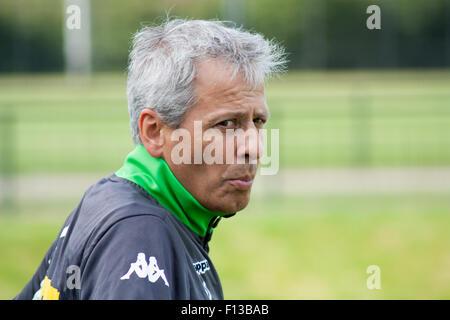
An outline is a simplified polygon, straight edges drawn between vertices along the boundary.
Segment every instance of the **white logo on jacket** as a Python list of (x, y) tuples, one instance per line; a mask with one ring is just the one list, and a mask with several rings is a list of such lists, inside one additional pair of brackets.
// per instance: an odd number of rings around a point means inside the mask
[(163, 269), (159, 269), (156, 258), (154, 256), (150, 256), (148, 265), (146, 261), (145, 253), (138, 253), (136, 262), (131, 263), (130, 267), (127, 273), (120, 278), (120, 280), (124, 280), (129, 279), (131, 275), (132, 275), (134, 271), (139, 278), (143, 278), (148, 277), (148, 279), (151, 283), (155, 283), (161, 277), (167, 287), (169, 285)]

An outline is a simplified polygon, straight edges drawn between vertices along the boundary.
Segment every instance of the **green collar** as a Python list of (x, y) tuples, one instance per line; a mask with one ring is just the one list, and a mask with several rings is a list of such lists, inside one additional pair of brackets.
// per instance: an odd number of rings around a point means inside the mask
[(204, 236), (212, 232), (211, 222), (219, 216), (225, 216), (226, 214), (217, 213), (207, 209), (200, 204), (184, 187), (177, 179), (166, 162), (161, 158), (155, 158), (150, 155), (142, 144), (138, 144), (134, 150), (128, 154), (123, 166), (114, 175), (126, 179), (135, 183), (143, 188), (157, 200), (160, 204), (171, 212), (182, 222), (197, 234)]

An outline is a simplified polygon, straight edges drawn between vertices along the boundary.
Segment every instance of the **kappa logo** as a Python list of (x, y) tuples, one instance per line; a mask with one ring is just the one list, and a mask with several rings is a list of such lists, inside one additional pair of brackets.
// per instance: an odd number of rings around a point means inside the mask
[(148, 265), (147, 263), (145, 253), (140, 252), (142, 253), (138, 253), (136, 262), (131, 263), (128, 272), (119, 279), (122, 280), (130, 279), (130, 277), (134, 272), (140, 278), (148, 277), (148, 279), (151, 283), (155, 283), (160, 277), (164, 281), (165, 285), (169, 287), (169, 284), (165, 275), (164, 270), (159, 268), (157, 262), (156, 258), (154, 256), (150, 256)]
[(194, 268), (198, 275), (203, 274), (207, 271), (211, 269), (210, 268), (208, 261), (206, 259), (201, 261), (195, 262), (193, 264)]

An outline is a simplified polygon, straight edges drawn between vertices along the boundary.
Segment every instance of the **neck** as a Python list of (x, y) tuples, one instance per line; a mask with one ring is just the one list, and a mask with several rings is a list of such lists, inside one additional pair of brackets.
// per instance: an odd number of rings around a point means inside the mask
[(212, 232), (213, 222), (219, 217), (228, 215), (209, 210), (202, 205), (192, 196), (176, 178), (166, 161), (161, 158), (155, 158), (150, 155), (141, 143), (126, 157), (124, 164), (115, 174), (119, 177), (132, 181), (140, 186), (156, 199), (159, 203), (173, 214), (183, 223), (198, 235), (205, 236)]

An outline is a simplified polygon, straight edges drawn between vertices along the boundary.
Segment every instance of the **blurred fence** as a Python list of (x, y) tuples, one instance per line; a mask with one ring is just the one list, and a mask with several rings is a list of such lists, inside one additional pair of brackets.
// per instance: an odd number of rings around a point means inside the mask
[[(313, 73), (293, 73), (282, 79), (269, 84), (267, 91), (267, 97), (272, 116), (268, 128), (280, 129), (280, 173), (285, 170), (371, 168), (448, 168), (450, 164), (450, 79), (448, 71), (432, 72)], [(4, 77), (0, 79), (2, 86), (0, 90), (1, 154), (0, 163), (2, 192), (1, 199), (3, 208), (10, 207), (14, 200), (15, 181), (35, 181), (37, 185), (46, 186), (37, 180), (60, 176), (72, 183), (79, 176), (99, 176), (113, 172), (120, 167), (126, 154), (133, 148), (129, 132), (125, 92), (125, 77), (116, 74), (94, 76), (79, 82), (69, 81), (62, 76)]]
[(16, 121), (13, 107), (9, 104), (6, 104), (0, 107), (0, 192), (1, 196), (0, 199), (0, 208), (9, 212), (14, 209), (14, 203), (15, 189), (14, 176), (16, 172), (16, 146), (14, 145), (15, 139)]
[[(295, 89), (286, 95), (281, 86), (267, 93), (272, 116), (269, 127), (280, 129), (280, 152), (281, 166), (291, 168), (373, 166), (383, 167), (402, 166), (450, 166), (450, 97), (448, 92), (398, 93), (374, 94), (357, 89), (347, 92), (295, 93)], [(0, 117), (2, 125), (1, 144), (2, 155), (0, 166), (3, 177), (8, 177), (13, 171), (17, 174), (72, 172), (106, 172), (116, 169), (133, 146), (130, 139), (124, 90), (114, 98), (108, 92), (110, 86), (105, 87), (76, 90), (67, 97), (48, 99), (40, 90), (38, 99), (33, 98), (34, 93), (30, 93), (17, 101), (8, 101), (2, 107)], [(289, 86), (296, 86), (290, 81)]]

